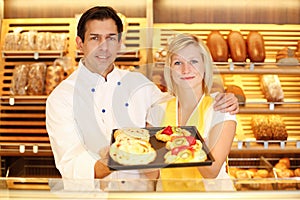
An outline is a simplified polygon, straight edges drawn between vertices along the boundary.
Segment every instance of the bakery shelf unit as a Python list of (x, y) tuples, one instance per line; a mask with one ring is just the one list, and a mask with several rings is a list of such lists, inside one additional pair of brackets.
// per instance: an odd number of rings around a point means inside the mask
[[(159, 52), (161, 52), (166, 46), (169, 39), (174, 35), (180, 33), (192, 33), (206, 42), (208, 35), (214, 30), (219, 31), (226, 39), (229, 32), (233, 30), (238, 31), (242, 34), (245, 40), (250, 31), (257, 31), (263, 36), (266, 55), (265, 62), (257, 63), (252, 62), (248, 59), (244, 62), (232, 62), (230, 58), (227, 62), (215, 62), (214, 74), (221, 75), (224, 86), (229, 85), (238, 85), (243, 91), (246, 98), (245, 104), (240, 104), (240, 111), (237, 115), (238, 124), (235, 139), (232, 147), (231, 154), (240, 156), (241, 153), (248, 154), (253, 154), (258, 152), (269, 154), (291, 154), (300, 153), (300, 120), (299, 116), (300, 112), (300, 64), (286, 65), (276, 63), (276, 53), (286, 47), (296, 50), (298, 42), (300, 39), (300, 25), (256, 24), (184, 24), (171, 23), (167, 24), (154, 24), (153, 56)], [(283, 119), (288, 135), (288, 139), (283, 141), (273, 140), (256, 140), (252, 128), (251, 120), (254, 115), (278, 115)], [(267, 74), (277, 75), (279, 79), (284, 95), (284, 102), (268, 102), (261, 88), (260, 80), (262, 76)], [(163, 76), (164, 56), (158, 57), (154, 56), (154, 63), (151, 76), (154, 82), (158, 80), (157, 84), (164, 84)]]
[[(42, 62), (48, 66), (53, 64), (54, 60), (66, 56), (75, 58), (75, 43), (69, 41), (75, 41), (75, 29), (76, 23), (75, 18), (47, 18), (35, 19), (32, 18), (28, 19), (6, 19), (2, 20), (1, 45), (0, 87), (0, 156), (52, 156), (52, 153), (47, 132), (45, 126), (45, 104), (47, 97), (46, 95), (12, 95), (10, 91), (12, 84), (13, 74), (15, 66), (22, 64), (30, 64)], [(17, 32), (21, 33), (30, 31), (45, 32), (53, 34), (62, 34), (66, 35), (66, 47), (61, 50), (17, 50), (10, 49), (8, 50), (4, 48), (5, 38), (7, 34)]]

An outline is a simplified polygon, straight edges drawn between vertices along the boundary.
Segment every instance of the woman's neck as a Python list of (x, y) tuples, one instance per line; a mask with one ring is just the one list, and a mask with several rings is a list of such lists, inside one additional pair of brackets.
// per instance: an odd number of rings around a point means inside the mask
[(188, 89), (184, 88), (185, 89), (180, 89), (177, 91), (178, 93), (177, 97), (178, 101), (178, 121), (179, 125), (186, 125), (186, 124), (192, 113), (198, 104), (203, 94), (202, 89), (202, 87), (192, 89)]

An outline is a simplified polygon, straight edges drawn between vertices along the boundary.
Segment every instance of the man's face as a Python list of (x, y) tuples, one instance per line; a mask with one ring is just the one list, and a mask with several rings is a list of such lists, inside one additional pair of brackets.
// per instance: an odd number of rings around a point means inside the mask
[(84, 54), (84, 62), (86, 67), (91, 71), (99, 74), (105, 77), (113, 68), (113, 63), (116, 58), (121, 45), (121, 41), (118, 41), (118, 34), (117, 27), (114, 20), (110, 19), (106, 19), (102, 20), (91, 20), (86, 23), (86, 30), (84, 38), (84, 43), (78, 36), (76, 39), (77, 44), (79, 48)]

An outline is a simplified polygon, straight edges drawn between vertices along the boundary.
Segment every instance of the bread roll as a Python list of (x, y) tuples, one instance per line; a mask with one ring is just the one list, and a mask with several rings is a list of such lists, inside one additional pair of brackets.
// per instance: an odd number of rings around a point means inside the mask
[(241, 33), (237, 31), (231, 31), (229, 34), (227, 39), (229, 48), (230, 50), (230, 57), (231, 57), (233, 62), (245, 62), (247, 57), (246, 43)]
[(300, 168), (298, 168), (294, 170), (294, 174), (296, 177), (300, 177)]
[(239, 179), (248, 179), (252, 178), (250, 171), (244, 170), (240, 170), (236, 171), (236, 177)]
[(215, 30), (216, 31), (212, 31), (208, 36), (207, 41), (207, 45), (211, 53), (213, 60), (213, 61), (220, 62), (227, 62), (228, 60), (228, 46), (226, 41), (223, 37), (223, 36), (220, 32)]
[(233, 93), (236, 97), (237, 98), (239, 103), (244, 104), (245, 104), (246, 100), (246, 97), (241, 87), (240, 87), (236, 85), (227, 85), (226, 92), (227, 93)]
[(258, 171), (257, 169), (256, 175), (260, 176), (262, 178), (267, 178), (269, 176), (269, 172), (265, 169), (259, 169)]
[(261, 84), (261, 88), (264, 95), (268, 102), (280, 102), (284, 101), (284, 95), (283, 91), (281, 87), (280, 81), (278, 77), (278, 75), (262, 75), (260, 80)]
[(265, 57), (265, 53), (264, 40), (262, 36), (259, 32), (255, 31), (250, 31), (247, 37), (247, 41), (246, 39), (247, 45), (247, 51), (249, 59), (253, 62), (264, 62)]

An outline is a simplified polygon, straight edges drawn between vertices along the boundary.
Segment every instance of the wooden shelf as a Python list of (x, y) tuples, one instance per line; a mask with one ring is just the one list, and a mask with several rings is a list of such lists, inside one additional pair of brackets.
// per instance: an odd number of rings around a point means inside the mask
[(31, 58), (37, 60), (41, 58), (59, 58), (64, 56), (67, 54), (66, 51), (56, 51), (51, 50), (47, 51), (2, 51), (2, 57), (5, 58), (11, 58), (18, 59)]

